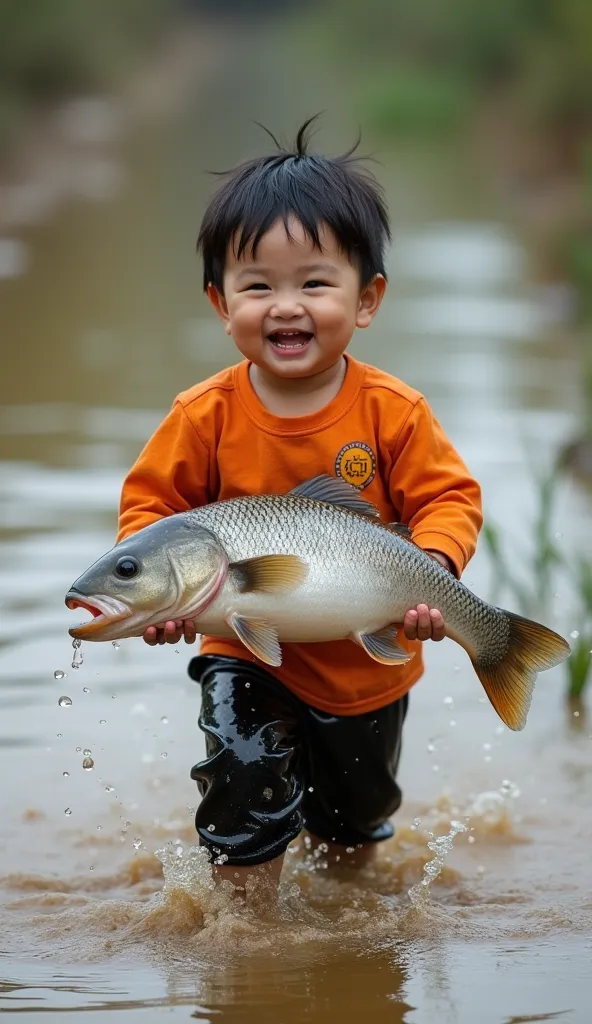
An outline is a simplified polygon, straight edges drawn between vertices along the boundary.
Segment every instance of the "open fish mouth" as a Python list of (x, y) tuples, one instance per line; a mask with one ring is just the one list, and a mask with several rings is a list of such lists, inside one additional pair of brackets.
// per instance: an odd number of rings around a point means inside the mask
[(69, 635), (76, 639), (95, 638), (96, 634), (127, 618), (131, 615), (130, 609), (123, 602), (105, 595), (93, 595), (92, 598), (87, 598), (73, 590), (66, 595), (65, 602), (66, 606), (70, 609), (82, 608), (91, 613), (92, 617), (89, 621), (81, 623), (69, 629)]

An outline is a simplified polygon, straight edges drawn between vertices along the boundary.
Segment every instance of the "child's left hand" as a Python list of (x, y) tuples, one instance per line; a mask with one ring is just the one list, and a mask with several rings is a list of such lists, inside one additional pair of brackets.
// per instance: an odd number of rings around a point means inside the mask
[[(410, 640), (417, 640), (424, 641), (430, 639), (436, 641), (441, 641), (446, 637), (444, 619), (440, 611), (425, 604), (420, 604), (415, 608), (409, 609), (405, 615), (403, 624), (405, 637)], [(434, 551), (428, 551), (427, 553), (437, 560), (442, 566), (452, 572), (452, 566), (448, 558), (440, 552)]]
[(438, 642), (445, 638), (445, 623), (441, 612), (434, 608), (430, 609), (427, 604), (420, 604), (416, 608), (408, 610), (405, 615), (403, 624), (405, 637), (410, 640), (417, 640), (424, 641), (430, 639)]

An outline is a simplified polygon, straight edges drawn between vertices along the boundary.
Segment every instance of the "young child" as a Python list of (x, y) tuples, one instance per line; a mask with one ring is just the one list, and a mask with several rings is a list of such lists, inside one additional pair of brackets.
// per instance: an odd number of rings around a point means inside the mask
[[(480, 491), (421, 394), (401, 381), (346, 354), (355, 328), (368, 328), (379, 308), (387, 285), (382, 253), (391, 235), (380, 185), (351, 156), (329, 158), (307, 152), (307, 122), (299, 131), (293, 153), (285, 150), (244, 163), (228, 176), (207, 207), (197, 243), (204, 260), (204, 289), (243, 361), (180, 394), (124, 481), (118, 541), (164, 516), (239, 495), (282, 493), (319, 474), (335, 474), (357, 487), (379, 509), (382, 519), (408, 524), (417, 543), (458, 577), (472, 556), (481, 524)], [(445, 624), (439, 610), (420, 605), (407, 611), (399, 639), (416, 656), (405, 666), (389, 667), (372, 661), (362, 649), (347, 641), (283, 645), (283, 666), (270, 673), (239, 641), (206, 636), (188, 672), (203, 688), (199, 726), (205, 732), (207, 757), (190, 771), (203, 797), (195, 815), (199, 841), (211, 851), (216, 873), (242, 889), (254, 872), (278, 879), (287, 845), (304, 829), (347, 863), (364, 863), (393, 831), (389, 819), (402, 800), (396, 778), (409, 691), (422, 674), (421, 641), (444, 638)], [(196, 641), (194, 621), (170, 621), (147, 629), (143, 637), (149, 645)]]

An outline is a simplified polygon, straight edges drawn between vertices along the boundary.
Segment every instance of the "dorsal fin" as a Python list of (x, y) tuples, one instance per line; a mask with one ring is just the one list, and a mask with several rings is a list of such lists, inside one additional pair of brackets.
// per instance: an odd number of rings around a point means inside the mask
[(361, 497), (357, 489), (343, 480), (326, 474), (322, 474), (304, 482), (289, 492), (291, 496), (307, 497), (311, 499), (335, 504), (356, 512), (369, 516), (378, 517), (379, 513), (373, 504)]
[(405, 524), (397, 522), (391, 522), (386, 524), (390, 530), (399, 534), (406, 539), (412, 541), (412, 534), (411, 530), (409, 526)]

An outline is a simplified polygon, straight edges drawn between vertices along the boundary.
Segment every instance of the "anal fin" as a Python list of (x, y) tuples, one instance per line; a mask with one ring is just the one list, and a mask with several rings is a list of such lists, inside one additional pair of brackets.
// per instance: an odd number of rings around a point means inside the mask
[(406, 663), (415, 655), (402, 647), (398, 642), (397, 626), (390, 624), (372, 633), (359, 632), (351, 636), (353, 640), (361, 646), (372, 659), (382, 664), (391, 665), (401, 665)]
[(255, 657), (272, 666), (279, 667), (282, 662), (282, 655), (277, 632), (275, 627), (263, 620), (250, 619), (232, 612), (227, 621), (241, 641)]

